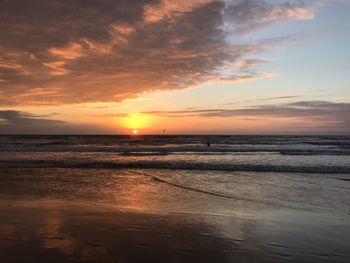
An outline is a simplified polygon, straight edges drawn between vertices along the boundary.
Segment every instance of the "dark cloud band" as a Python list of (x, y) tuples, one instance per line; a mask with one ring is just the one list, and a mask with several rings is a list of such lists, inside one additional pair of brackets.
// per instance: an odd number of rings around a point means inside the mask
[(172, 117), (236, 117), (243, 118), (247, 117), (260, 118), (275, 118), (279, 119), (284, 118), (296, 118), (310, 121), (302, 123), (309, 123), (317, 126), (322, 125), (323, 128), (327, 127), (339, 131), (346, 133), (350, 133), (350, 103), (339, 103), (327, 101), (300, 101), (298, 102), (281, 104), (277, 105), (259, 105), (252, 107), (233, 109), (201, 109), (178, 111), (154, 111), (144, 112), (145, 114), (149, 114), (161, 116)]

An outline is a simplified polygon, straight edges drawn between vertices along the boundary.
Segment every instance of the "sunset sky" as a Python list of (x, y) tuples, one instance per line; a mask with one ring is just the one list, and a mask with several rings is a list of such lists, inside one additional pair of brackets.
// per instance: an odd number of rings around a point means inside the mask
[(0, 0), (0, 134), (130, 134), (136, 129), (141, 134), (162, 134), (165, 128), (167, 134), (350, 134), (350, 0), (329, 0), (289, 1), (267, 0), (92, 0)]

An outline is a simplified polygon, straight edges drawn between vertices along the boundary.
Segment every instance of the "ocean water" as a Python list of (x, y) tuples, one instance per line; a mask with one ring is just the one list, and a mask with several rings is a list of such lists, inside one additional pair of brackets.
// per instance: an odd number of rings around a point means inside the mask
[[(350, 136), (310, 136), (306, 137), (298, 136), (139, 136), (135, 137), (125, 136), (0, 136), (0, 160), (2, 166), (17, 167), (76, 167), (85, 168), (98, 167), (119, 168), (178, 169), (240, 171), (290, 172), (313, 173), (350, 173)], [(207, 148), (207, 140), (212, 144)]]
[[(0, 136), (0, 168), (7, 169), (5, 175), (0, 176), (2, 186), (10, 185), (15, 180), (17, 185), (36, 185), (40, 191), (63, 191), (62, 188), (71, 189), (71, 193), (84, 191), (88, 193), (113, 191), (122, 177), (99, 171), (103, 169), (138, 178), (145, 177), (174, 188), (181, 188), (195, 193), (248, 202), (252, 205), (257, 203), (278, 207), (288, 207), (297, 209), (334, 211), (345, 214), (350, 214), (350, 136)], [(56, 172), (64, 168), (70, 169), (69, 173)], [(62, 184), (54, 184), (58, 180)], [(209, 140), (210, 147), (206, 146)]]

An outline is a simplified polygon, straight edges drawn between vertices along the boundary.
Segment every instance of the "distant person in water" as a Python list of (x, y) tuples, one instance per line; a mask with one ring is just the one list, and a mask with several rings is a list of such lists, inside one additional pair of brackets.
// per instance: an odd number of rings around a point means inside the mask
[(207, 141), (207, 147), (210, 147), (211, 145), (210, 141), (208, 139)]

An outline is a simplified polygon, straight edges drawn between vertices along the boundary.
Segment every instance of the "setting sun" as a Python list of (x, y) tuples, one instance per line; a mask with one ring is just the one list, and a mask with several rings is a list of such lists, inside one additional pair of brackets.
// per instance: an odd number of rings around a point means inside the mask
[(138, 134), (138, 130), (134, 130), (132, 131), (134, 135)]

